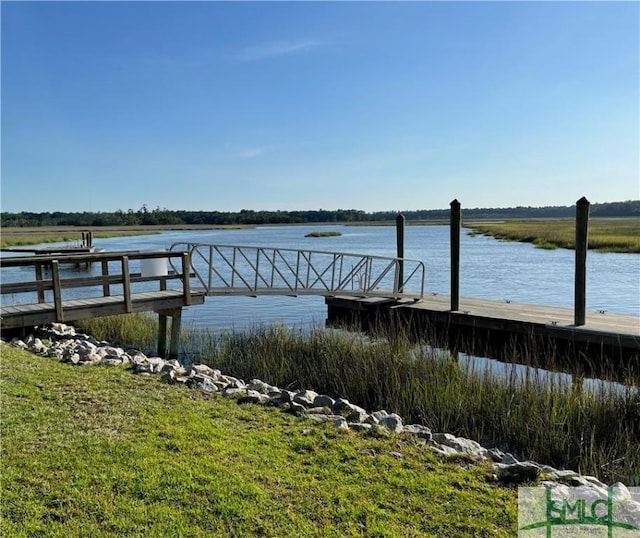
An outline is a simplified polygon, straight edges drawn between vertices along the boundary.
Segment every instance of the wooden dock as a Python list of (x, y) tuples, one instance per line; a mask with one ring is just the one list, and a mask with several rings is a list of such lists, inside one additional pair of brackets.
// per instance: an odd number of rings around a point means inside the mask
[(9, 247), (0, 249), (0, 251), (24, 254), (45, 255), (64, 255), (93, 254), (103, 252), (105, 249), (93, 246), (93, 234), (91, 231), (81, 232), (81, 239), (76, 242), (66, 244), (61, 246), (40, 248), (16, 247)]
[(587, 312), (585, 325), (575, 326), (573, 309), (480, 299), (460, 298), (458, 310), (451, 310), (449, 295), (430, 295), (419, 301), (401, 301), (368, 298), (340, 297), (326, 297), (329, 323), (336, 324), (342, 322), (359, 325), (364, 331), (391, 325), (396, 330), (405, 331), (414, 338), (433, 342), (449, 349), (514, 362), (530, 363), (534, 366), (545, 367), (576, 374), (626, 380), (630, 377), (640, 384), (640, 317), (603, 312)]
[[(68, 322), (95, 317), (138, 312), (157, 312), (160, 317), (160, 328), (158, 336), (158, 355), (166, 354), (166, 341), (167, 317), (172, 317), (170, 357), (177, 357), (182, 308), (189, 305), (202, 304), (205, 298), (205, 290), (193, 290), (190, 286), (190, 261), (188, 252), (142, 252), (132, 251), (116, 253), (75, 254), (1, 258), (0, 268), (15, 268), (22, 273), (34, 275), (31, 280), (20, 279), (16, 282), (1, 282), (0, 293), (3, 298), (10, 295), (14, 299), (8, 304), (4, 299), (0, 308), (0, 329), (4, 332), (55, 322)], [(101, 264), (101, 274), (96, 276), (62, 276), (60, 264), (88, 265)], [(77, 291), (82, 288), (92, 288), (93, 292), (79, 298)], [(129, 270), (133, 262), (139, 262), (142, 270), (136, 272)], [(169, 289), (170, 283), (177, 283), (177, 289)], [(77, 290), (71, 297), (68, 290)], [(153, 292), (147, 288), (158, 286)], [(144, 284), (144, 290), (137, 288)]]

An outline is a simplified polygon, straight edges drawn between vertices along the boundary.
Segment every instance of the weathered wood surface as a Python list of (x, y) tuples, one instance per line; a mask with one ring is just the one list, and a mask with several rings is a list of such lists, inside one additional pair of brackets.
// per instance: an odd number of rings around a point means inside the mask
[(90, 254), (102, 252), (105, 250), (97, 247), (67, 247), (63, 246), (61, 247), (53, 247), (41, 249), (17, 248), (2, 248), (0, 251), (7, 252), (42, 255), (54, 255), (77, 254)]
[(355, 326), (364, 331), (388, 328), (403, 332), (412, 338), (454, 351), (462, 352), (581, 376), (595, 377), (625, 383), (640, 383), (640, 317), (610, 313), (587, 312), (584, 325), (575, 326), (573, 309), (478, 299), (460, 298), (460, 310), (450, 310), (450, 297), (445, 295), (431, 295), (420, 301), (397, 301), (392, 299), (341, 297), (326, 298), (329, 324)]
[[(4, 306), (0, 307), (0, 314), (2, 318), (2, 328), (16, 328), (34, 326), (59, 321), (67, 322), (94, 317), (128, 313), (129, 308), (122, 295), (112, 296), (61, 301), (61, 309), (62, 319), (59, 319), (60, 315), (56, 313), (56, 305), (52, 302), (48, 302), (22, 305)], [(130, 312), (141, 312), (180, 308), (186, 305), (183, 290), (166, 290), (149, 292), (132, 293), (130, 297)], [(190, 295), (190, 304), (203, 304), (205, 297), (204, 290), (193, 289)]]
[(437, 322), (450, 324), (452, 329), (465, 327), (517, 332), (589, 342), (599, 341), (609, 344), (620, 344), (640, 351), (640, 317), (606, 312), (586, 312), (585, 325), (575, 326), (573, 309), (543, 306), (520, 303), (468, 298), (460, 298), (459, 309), (453, 312), (450, 308), (450, 298), (445, 295), (428, 295), (421, 301), (394, 301), (371, 298), (363, 299), (344, 297), (327, 298), (326, 302), (330, 307), (358, 311), (366, 311), (377, 305), (392, 309), (404, 309), (424, 313), (426, 318)]
[[(17, 304), (7, 305), (5, 300), (0, 308), (0, 325), (2, 329), (12, 329), (54, 322), (67, 322), (85, 318), (135, 312), (169, 310), (177, 313), (183, 306), (204, 303), (205, 290), (191, 290), (189, 280), (191, 276), (189, 254), (185, 252), (127, 252), (72, 256), (49, 256), (5, 258), (0, 260), (1, 268), (19, 268), (29, 274), (29, 269), (33, 268), (36, 280), (0, 284), (0, 294), (18, 296)], [(147, 276), (130, 271), (130, 260), (154, 259), (165, 259), (175, 269), (162, 274)], [(59, 267), (61, 263), (89, 263), (100, 262), (102, 275), (81, 277), (62, 277)], [(102, 297), (78, 297), (79, 293), (73, 298), (66, 297), (63, 290), (80, 289), (87, 287), (100, 288)], [(158, 291), (136, 290), (134, 284), (156, 282), (158, 286)], [(119, 273), (109, 274), (109, 261), (117, 262)], [(167, 290), (167, 281), (177, 282), (180, 289)], [(111, 289), (112, 285), (119, 285), (120, 294), (114, 295)], [(53, 297), (52, 301), (45, 301), (45, 291)], [(33, 303), (33, 292), (36, 292), (37, 302)], [(178, 261), (177, 266), (173, 265), (171, 258)]]

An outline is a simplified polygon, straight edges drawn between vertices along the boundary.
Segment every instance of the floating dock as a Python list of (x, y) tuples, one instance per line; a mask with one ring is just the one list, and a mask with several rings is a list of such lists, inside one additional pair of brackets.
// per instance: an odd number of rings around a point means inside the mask
[(587, 312), (585, 325), (576, 326), (572, 309), (482, 299), (460, 298), (458, 310), (450, 310), (450, 297), (443, 295), (430, 295), (419, 301), (345, 297), (326, 297), (329, 324), (345, 323), (358, 326), (362, 330), (391, 327), (416, 339), (434, 343), (451, 350), (563, 371), (568, 373), (627, 381), (631, 379), (640, 385), (640, 317), (603, 312)]

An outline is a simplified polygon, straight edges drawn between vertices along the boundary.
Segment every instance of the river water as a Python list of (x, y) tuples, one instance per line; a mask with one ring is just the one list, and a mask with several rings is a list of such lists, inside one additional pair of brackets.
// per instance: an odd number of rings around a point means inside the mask
[[(505, 242), (479, 235), (473, 237), (463, 232), (461, 239), (460, 296), (573, 308), (574, 251), (564, 249), (548, 250), (539, 249), (528, 243)], [(152, 235), (93, 240), (95, 246), (111, 251), (168, 249), (175, 242), (191, 242), (333, 251), (392, 257), (396, 255), (396, 231), (394, 226), (297, 225), (293, 226), (269, 226), (238, 230), (168, 231)], [(302, 328), (324, 323), (327, 310), (322, 297), (217, 297), (208, 297), (205, 304), (186, 308), (183, 314), (183, 323), (216, 330), (235, 329), (274, 322)], [(640, 316), (640, 254), (601, 253), (590, 251), (587, 257), (587, 310), (612, 312)], [(405, 226), (405, 257), (423, 261), (426, 266), (425, 293), (449, 294), (449, 226)], [(304, 237), (311, 231), (337, 231), (343, 235), (331, 237)]]

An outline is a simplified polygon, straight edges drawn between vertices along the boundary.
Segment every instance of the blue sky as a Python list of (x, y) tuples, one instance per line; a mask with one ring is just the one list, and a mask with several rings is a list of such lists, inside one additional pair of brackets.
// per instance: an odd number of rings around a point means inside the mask
[(140, 207), (223, 211), (357, 208), (368, 211), (446, 208), (454, 197), (465, 207), (570, 205), (583, 195), (596, 203), (640, 198), (639, 2), (14, 2), (2, 1), (2, 211), (108, 211)]

